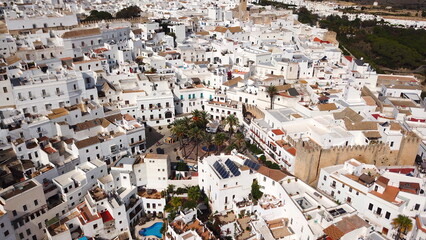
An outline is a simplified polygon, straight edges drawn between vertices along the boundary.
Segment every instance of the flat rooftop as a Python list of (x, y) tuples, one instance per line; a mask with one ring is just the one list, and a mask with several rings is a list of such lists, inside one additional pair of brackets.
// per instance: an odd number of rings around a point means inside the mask
[(33, 188), (38, 185), (32, 180), (30, 180), (23, 183), (19, 183), (13, 186), (13, 188), (7, 190), (0, 194), (2, 198), (6, 200), (24, 192), (29, 190)]

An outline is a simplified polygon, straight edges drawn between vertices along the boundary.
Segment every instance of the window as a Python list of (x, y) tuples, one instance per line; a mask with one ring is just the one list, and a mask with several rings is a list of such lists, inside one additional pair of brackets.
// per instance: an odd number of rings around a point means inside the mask
[(26, 232), (28, 236), (31, 235), (31, 230), (29, 229), (27, 229)]
[(379, 216), (381, 213), (382, 209), (379, 207), (378, 207), (376, 212)]
[(4, 94), (5, 93), (7, 93), (8, 92), (7, 87), (3, 87)]
[(373, 205), (374, 204), (370, 203), (368, 209), (369, 210), (371, 211), (373, 209)]
[(390, 219), (390, 212), (386, 212), (385, 217), (386, 219)]
[(27, 206), (25, 205), (23, 205), (23, 210), (26, 211), (27, 211)]
[(9, 231), (7, 229), (4, 233), (4, 236), (8, 236), (9, 235)]
[(38, 204), (38, 200), (34, 200), (34, 205), (37, 206)]
[(95, 224), (93, 225), (93, 229), (95, 229), (99, 226), (96, 224)]
[(420, 204), (416, 204), (414, 208), (414, 210), (417, 210), (415, 211), (419, 210), (420, 206)]
[(20, 238), (20, 239), (24, 239), (24, 234), (22, 233), (19, 234)]

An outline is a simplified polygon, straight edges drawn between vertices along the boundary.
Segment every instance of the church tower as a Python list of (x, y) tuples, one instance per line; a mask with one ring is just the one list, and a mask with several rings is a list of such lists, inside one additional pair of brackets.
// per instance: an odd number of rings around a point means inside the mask
[(248, 20), (247, 4), (247, 0), (240, 0), (239, 7), (239, 16), (240, 20)]

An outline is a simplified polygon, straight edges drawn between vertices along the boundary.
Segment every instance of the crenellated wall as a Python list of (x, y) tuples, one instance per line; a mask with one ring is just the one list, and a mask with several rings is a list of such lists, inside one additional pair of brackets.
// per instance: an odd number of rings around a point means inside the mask
[(404, 138), (402, 139), (401, 146), (399, 151), (392, 151), (388, 145), (383, 143), (372, 144), (363, 146), (359, 145), (353, 146), (342, 146), (332, 147), (328, 149), (324, 149), (312, 141), (299, 141), (297, 142), (291, 139), (287, 140), (296, 147), (295, 174), (297, 177), (310, 184), (314, 183), (317, 179), (322, 168), (334, 165), (342, 164), (349, 159), (353, 158), (363, 163), (372, 164), (379, 166), (402, 165), (413, 165), (420, 143), (420, 139), (413, 133), (410, 132), (405, 134)]

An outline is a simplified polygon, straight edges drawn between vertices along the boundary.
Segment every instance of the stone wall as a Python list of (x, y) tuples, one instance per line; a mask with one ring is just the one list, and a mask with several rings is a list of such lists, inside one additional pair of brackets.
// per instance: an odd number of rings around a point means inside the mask
[(420, 139), (414, 133), (406, 133), (401, 143), (400, 151), (391, 151), (388, 144), (380, 143), (362, 146), (344, 146), (334, 147), (327, 149), (323, 149), (318, 145), (312, 141), (300, 141), (296, 142), (290, 139), (288, 140), (296, 147), (295, 175), (307, 183), (312, 184), (316, 181), (322, 168), (334, 165), (342, 164), (346, 161), (352, 158), (364, 163), (377, 165), (378, 166), (403, 165), (413, 165), (420, 143)]

